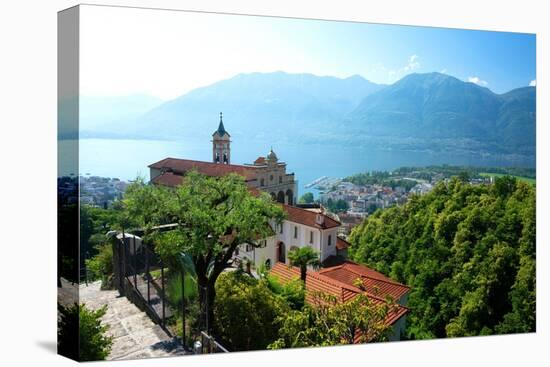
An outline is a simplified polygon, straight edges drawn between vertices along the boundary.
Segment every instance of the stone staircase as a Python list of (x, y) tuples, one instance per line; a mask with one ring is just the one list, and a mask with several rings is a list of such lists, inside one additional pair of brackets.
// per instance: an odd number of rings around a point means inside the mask
[(107, 359), (112, 360), (138, 359), (143, 358), (176, 356), (187, 354), (175, 339), (168, 336), (165, 331), (125, 297), (121, 297), (117, 290), (100, 290), (101, 282), (96, 282), (80, 286), (80, 302), (92, 309), (97, 309), (107, 304), (107, 312), (101, 320), (110, 327), (108, 333), (114, 338), (111, 352)]

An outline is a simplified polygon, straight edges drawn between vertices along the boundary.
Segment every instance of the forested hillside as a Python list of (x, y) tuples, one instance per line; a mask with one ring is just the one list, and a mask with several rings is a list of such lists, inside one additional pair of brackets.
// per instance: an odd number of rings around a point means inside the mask
[(535, 273), (536, 222), (535, 187), (506, 176), (497, 179), (494, 185), (471, 185), (454, 178), (447, 183), (439, 183), (430, 194), (422, 196), (413, 196), (406, 205), (378, 211), (352, 232), (350, 253), (351, 259), (371, 266), (412, 287), (408, 305), (411, 311), (407, 319), (406, 338), (417, 339), (523, 332), (534, 332), (536, 316)]

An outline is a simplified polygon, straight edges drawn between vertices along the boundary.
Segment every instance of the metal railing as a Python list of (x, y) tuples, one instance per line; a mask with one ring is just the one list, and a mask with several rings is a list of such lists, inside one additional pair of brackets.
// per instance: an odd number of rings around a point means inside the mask
[(97, 274), (86, 266), (80, 268), (79, 280), (79, 284), (80, 283), (84, 282), (87, 287), (91, 281), (95, 281), (96, 280), (101, 279), (101, 274)]
[[(114, 253), (113, 261), (119, 264), (115, 267), (119, 273), (118, 278), (123, 281), (115, 286), (127, 291), (129, 285), (132, 294), (126, 293), (127, 297), (138, 297), (137, 301), (148, 309), (148, 314), (171, 336), (175, 336), (167, 327), (167, 320), (173, 316), (181, 313), (182, 319), (182, 328), (181, 343), (187, 351), (186, 344), (188, 340), (186, 336), (186, 312), (188, 306), (182, 289), (181, 304), (171, 304), (167, 294), (168, 270), (162, 260), (155, 252), (153, 246), (147, 243), (140, 238), (133, 234), (123, 232), (117, 243), (117, 248)], [(202, 346), (196, 353), (212, 353), (229, 352), (215, 338), (203, 331), (197, 334), (205, 326), (208, 331), (208, 299), (200, 303), (206, 304), (206, 325), (199, 323), (199, 327), (193, 335), (200, 338)], [(185, 284), (182, 276), (181, 285)], [(131, 302), (136, 302), (134, 298)]]
[(228, 353), (229, 351), (219, 343), (215, 339), (214, 337), (207, 334), (203, 331), (201, 331), (201, 339), (200, 352), (195, 349), (195, 353), (207, 354), (214, 353)]
[(155, 253), (151, 245), (142, 241), (134, 235), (130, 234), (123, 234), (121, 250), (122, 263), (123, 265), (120, 270), (123, 276), (135, 292), (142, 300), (151, 313), (156, 316), (161, 326), (166, 327), (166, 319), (173, 314), (168, 301), (166, 293), (166, 267), (160, 259)]

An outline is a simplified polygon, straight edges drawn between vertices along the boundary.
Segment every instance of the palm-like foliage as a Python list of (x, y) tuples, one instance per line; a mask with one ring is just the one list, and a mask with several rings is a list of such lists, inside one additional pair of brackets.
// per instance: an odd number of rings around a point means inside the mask
[(294, 249), (289, 252), (288, 257), (292, 266), (300, 267), (300, 276), (301, 280), (305, 283), (306, 279), (307, 269), (308, 266), (312, 266), (314, 268), (318, 268), (320, 265), (319, 256), (317, 252), (310, 247), (306, 246), (307, 247), (298, 248)]

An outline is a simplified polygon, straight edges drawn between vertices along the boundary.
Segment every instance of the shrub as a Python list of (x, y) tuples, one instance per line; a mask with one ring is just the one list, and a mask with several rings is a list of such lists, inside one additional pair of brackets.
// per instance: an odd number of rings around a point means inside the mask
[(86, 266), (89, 272), (89, 276), (92, 280), (96, 280), (101, 279), (102, 283), (101, 289), (108, 289), (112, 288), (113, 264), (113, 254), (112, 247), (110, 243), (102, 243), (96, 247), (98, 252), (95, 256), (90, 259), (86, 260)]
[(95, 311), (89, 309), (84, 305), (75, 304), (66, 308), (58, 303), (59, 320), (58, 327), (58, 352), (62, 355), (80, 361), (90, 361), (103, 360), (109, 355), (112, 345), (112, 337), (105, 336), (108, 326), (101, 323), (101, 317), (106, 314), (107, 305)]
[(282, 284), (276, 276), (272, 275), (267, 275), (265, 279), (269, 288), (272, 292), (281, 296), (289, 305), (292, 309), (296, 310), (300, 310), (304, 306), (305, 298), (305, 291), (303, 282), (298, 278), (287, 282)]
[(350, 344), (357, 340), (362, 343), (387, 340), (391, 329), (385, 321), (387, 314), (395, 310), (396, 305), (391, 302), (384, 304), (378, 305), (371, 301), (368, 296), (361, 293), (348, 302), (339, 302), (337, 297), (322, 293), (314, 293), (313, 298), (313, 303), (307, 305), (301, 310), (293, 310), (287, 313), (278, 320), (281, 324), (279, 332), (279, 338), (268, 346), (268, 349), (272, 349)]
[(280, 322), (274, 320), (279, 320), (291, 310), (282, 298), (272, 293), (264, 280), (259, 281), (242, 272), (221, 273), (216, 283), (217, 300), (214, 306), (215, 327), (219, 337), (232, 349), (237, 351), (265, 349), (271, 343), (277, 339)]

